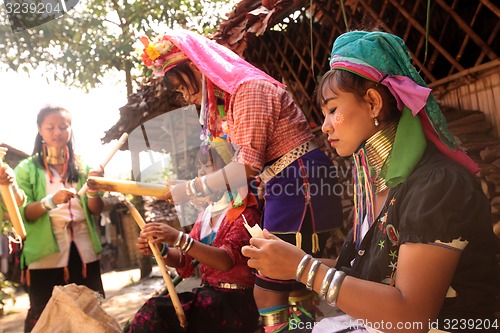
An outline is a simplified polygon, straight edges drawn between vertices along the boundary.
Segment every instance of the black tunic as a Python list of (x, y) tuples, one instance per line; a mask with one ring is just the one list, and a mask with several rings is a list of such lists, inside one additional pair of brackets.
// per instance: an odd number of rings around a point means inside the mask
[(363, 239), (358, 250), (354, 248), (351, 231), (343, 248), (337, 266), (352, 276), (371, 281), (394, 285), (397, 278), (397, 258), (400, 245), (406, 243), (432, 243), (438, 240), (447, 243), (457, 239), (466, 240), (468, 244), (462, 252), (450, 286), (457, 292), (457, 297), (447, 298), (439, 314), (440, 328), (452, 332), (454, 327), (460, 329), (459, 320), (457, 325), (450, 325), (458, 319), (470, 319), (489, 318), (494, 321), (495, 301), (499, 286), (498, 267), (495, 255), (496, 238), (493, 233), (489, 201), (485, 196), (476, 178), (466, 169), (439, 153), (435, 146), (429, 143), (421, 160), (404, 183), (390, 190), (385, 204), (379, 215)]

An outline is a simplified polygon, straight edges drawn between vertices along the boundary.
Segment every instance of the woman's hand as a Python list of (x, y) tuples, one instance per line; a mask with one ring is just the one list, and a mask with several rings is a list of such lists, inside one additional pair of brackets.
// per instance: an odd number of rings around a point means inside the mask
[(180, 232), (174, 228), (164, 223), (146, 223), (140, 233), (140, 238), (146, 239), (146, 244), (149, 237), (153, 242), (157, 244), (165, 243), (171, 246), (175, 243), (178, 237)]
[(64, 189), (59, 190), (54, 194), (52, 198), (52, 202), (56, 205), (66, 203), (76, 196), (77, 194), (76, 190), (74, 188), (70, 188), (68, 189), (64, 188)]
[(136, 243), (136, 247), (139, 253), (143, 255), (153, 255), (153, 254), (150, 247), (149, 246), (147, 238), (142, 236), (143, 235), (139, 235), (139, 236)]
[(186, 180), (168, 180), (166, 184), (166, 191), (163, 195), (155, 197), (159, 200), (164, 200), (170, 203), (178, 205), (183, 203), (189, 200), (189, 198), (186, 193)]
[(88, 173), (88, 176), (99, 177), (103, 177), (104, 175), (104, 169), (101, 167), (100, 167), (96, 169), (90, 169)]
[(296, 269), (305, 252), (293, 245), (284, 241), (273, 235), (264, 228), (264, 238), (250, 238), (250, 246), (244, 246), (242, 249), (242, 255), (249, 257), (248, 264), (249, 267), (257, 269), (261, 274), (270, 278), (281, 280), (288, 280), (295, 279), (295, 275)]
[(5, 163), (1, 165), (0, 170), (0, 185), (12, 185), (15, 181), (15, 175), (13, 169)]

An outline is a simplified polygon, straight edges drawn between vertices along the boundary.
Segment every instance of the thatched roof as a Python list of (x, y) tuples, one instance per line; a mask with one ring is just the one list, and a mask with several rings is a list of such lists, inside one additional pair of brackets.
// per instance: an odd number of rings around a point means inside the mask
[[(347, 31), (346, 22), (349, 29), (377, 27), (382, 30), (396, 34), (405, 40), (415, 65), (428, 84), (436, 83), (451, 75), (489, 64), (498, 64), (500, 52), (500, 9), (491, 0), (438, 0), (432, 1), (428, 32), (428, 47), (426, 52), (426, 0), (344, 0), (345, 13), (339, 0), (317, 0), (313, 2), (302, 0), (242, 0), (219, 26), (213, 38), (218, 42), (227, 46), (247, 60), (279, 80), (285, 82), (295, 99), (311, 122), (321, 123), (321, 115), (312, 98), (318, 77), (326, 71), (332, 43), (337, 36)], [(181, 102), (172, 93), (165, 90), (160, 81), (153, 81), (146, 84), (129, 97), (128, 103), (120, 109), (121, 118), (117, 124), (107, 131), (102, 141), (106, 143), (119, 138), (122, 133), (136, 127), (153, 116), (178, 107)]]
[[(105, 136), (100, 140), (105, 144), (120, 137), (125, 132), (130, 133), (141, 124), (157, 116), (169, 111), (183, 106), (184, 102), (182, 97), (179, 93), (167, 90), (163, 85), (159, 79), (152, 79), (143, 84), (138, 91), (129, 96), (127, 104), (120, 108), (120, 117), (117, 123), (110, 129), (106, 131)], [(128, 149), (128, 143), (126, 142), (121, 149), (124, 150)]]

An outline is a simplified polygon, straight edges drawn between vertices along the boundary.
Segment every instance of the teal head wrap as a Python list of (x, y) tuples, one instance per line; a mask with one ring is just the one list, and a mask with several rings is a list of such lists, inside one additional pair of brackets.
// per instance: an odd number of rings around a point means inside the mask
[(330, 64), (333, 68), (338, 61), (353, 67), (359, 75), (373, 71), (383, 74), (383, 78), (377, 81), (388, 87), (399, 103), (405, 104), (400, 108), (403, 113), (410, 107), (413, 116), (420, 115), (412, 121), (408, 117), (405, 121), (415, 122), (418, 118), (426, 138), (434, 143), (443, 154), (463, 165), (473, 173), (477, 173), (479, 169), (476, 163), (460, 149), (448, 129), (446, 120), (439, 107), (433, 95), (429, 94), (425, 104), (414, 103), (417, 105), (423, 105), (423, 111), (417, 110), (409, 105), (423, 96), (418, 96), (417, 90), (428, 89), (424, 81), (411, 63), (411, 58), (403, 40), (397, 36), (384, 32), (351, 31), (341, 35), (335, 40), (332, 50)]
[[(371, 66), (389, 75), (397, 75), (409, 77), (417, 84), (424, 87), (428, 87), (411, 63), (411, 58), (403, 40), (399, 37), (385, 32), (376, 32), (352, 31), (341, 35), (336, 39), (331, 52), (332, 60), (334, 55), (339, 56), (359, 59)], [(448, 130), (446, 121), (432, 93), (428, 99), (425, 110), (432, 126), (442, 142), (449, 148), (453, 150), (456, 149), (457, 145), (452, 135)]]
[[(452, 135), (448, 130), (446, 120), (435, 99), (430, 92), (425, 83), (411, 63), (411, 58), (403, 40), (395, 35), (383, 32), (352, 31), (341, 35), (335, 41), (332, 49), (330, 65), (334, 70), (347, 70), (366, 79), (379, 83), (387, 87), (396, 100), (402, 114), (397, 127), (396, 133), (390, 155), (385, 161), (380, 173), (377, 177), (384, 179), (386, 185), (390, 188), (401, 184), (411, 173), (423, 155), (426, 145), (426, 139), (434, 143), (442, 153), (468, 168), (473, 173), (478, 172), (478, 167), (464, 152), (460, 150)], [(359, 246), (361, 224), (366, 215), (370, 226), (373, 221), (373, 196), (372, 177), (366, 165), (366, 156), (363, 144), (354, 156), (355, 166), (353, 173), (355, 181), (355, 195), (354, 202), (355, 208), (354, 225), (356, 246)]]

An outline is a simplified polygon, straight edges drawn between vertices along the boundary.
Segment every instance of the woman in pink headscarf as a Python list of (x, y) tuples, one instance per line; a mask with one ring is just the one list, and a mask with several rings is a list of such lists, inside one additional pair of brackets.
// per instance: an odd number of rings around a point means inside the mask
[[(158, 75), (163, 76), (167, 87), (182, 93), (186, 102), (201, 105), (200, 120), (203, 125), (202, 140), (211, 142), (226, 137), (237, 150), (232, 162), (219, 171), (205, 177), (199, 177), (175, 186), (165, 197), (178, 203), (224, 189), (229, 186), (239, 187), (247, 183), (256, 188), (256, 177), (265, 185), (263, 226), (286, 241), (314, 255), (320, 255), (332, 229), (342, 224), (342, 207), (338, 196), (343, 189), (337, 182), (337, 171), (330, 160), (317, 146), (305, 116), (281, 83), (247, 62), (228, 49), (198, 34), (182, 30), (171, 30), (152, 42), (143, 38), (144, 47), (143, 62)], [(301, 283), (294, 281), (280, 281), (257, 275), (254, 295), (266, 332), (279, 332), (288, 328), (290, 318), (312, 325), (314, 318), (313, 294)]]

